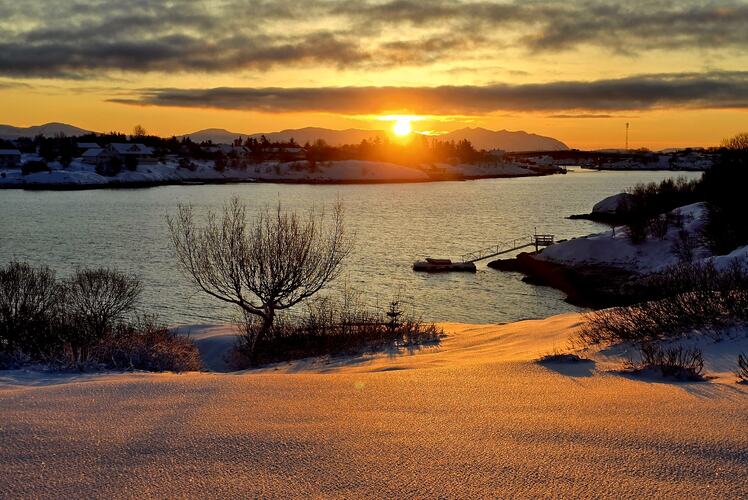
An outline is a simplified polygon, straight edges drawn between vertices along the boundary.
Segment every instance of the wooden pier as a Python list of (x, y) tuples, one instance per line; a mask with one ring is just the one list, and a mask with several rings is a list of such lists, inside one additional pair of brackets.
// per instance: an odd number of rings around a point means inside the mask
[(454, 262), (449, 259), (442, 259), (428, 258), (423, 261), (418, 261), (413, 264), (413, 271), (436, 272), (461, 271), (476, 272), (475, 262), (480, 261), (525, 248), (534, 246), (536, 253), (542, 247), (546, 247), (555, 243), (554, 235), (550, 234), (534, 234), (529, 236), (509, 240), (462, 255), (458, 262)]

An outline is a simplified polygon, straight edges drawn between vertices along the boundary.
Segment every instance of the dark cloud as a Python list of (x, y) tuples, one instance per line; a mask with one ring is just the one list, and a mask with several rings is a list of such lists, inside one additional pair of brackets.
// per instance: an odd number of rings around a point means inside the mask
[(636, 76), (627, 78), (586, 82), (576, 81), (511, 85), (416, 87), (333, 87), (311, 88), (225, 88), (199, 89), (144, 89), (134, 98), (117, 98), (110, 101), (134, 105), (209, 108), (271, 112), (325, 112), (347, 114), (375, 114), (403, 111), (420, 114), (465, 115), (505, 111), (537, 111), (541, 112), (590, 111), (607, 112), (678, 107), (697, 108), (731, 108), (748, 109), (748, 72), (714, 72), (699, 74), (692, 73)]
[(599, 119), (616, 118), (621, 117), (621, 115), (601, 114), (556, 114), (554, 115), (549, 115), (549, 118), (564, 119)]
[(463, 61), (472, 57), (497, 56), (507, 47), (523, 49), (529, 54), (556, 52), (587, 46), (633, 55), (642, 51), (682, 49), (748, 50), (748, 5), (744, 1), (706, 2), (699, 0), (635, 0), (628, 2), (607, 0), (505, 1), (338, 0), (266, 0), (213, 2), (193, 0), (158, 1), (154, 0), (75, 0), (52, 2), (45, 0), (0, 0), (0, 74), (8, 76), (81, 78), (100, 77), (109, 72), (221, 72), (243, 70), (263, 70), (276, 66), (319, 65), (329, 67), (383, 68), (398, 65), (424, 65), (439, 61)]

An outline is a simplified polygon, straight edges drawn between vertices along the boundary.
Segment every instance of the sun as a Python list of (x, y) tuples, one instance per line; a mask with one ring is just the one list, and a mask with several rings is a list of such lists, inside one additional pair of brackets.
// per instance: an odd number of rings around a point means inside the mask
[(399, 117), (395, 122), (393, 126), (393, 132), (396, 136), (403, 137), (408, 135), (412, 132), (411, 119), (407, 117)]

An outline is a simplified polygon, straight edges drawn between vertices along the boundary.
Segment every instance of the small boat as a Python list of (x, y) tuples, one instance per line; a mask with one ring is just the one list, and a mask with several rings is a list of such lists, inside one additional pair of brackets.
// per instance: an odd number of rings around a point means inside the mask
[(418, 261), (413, 264), (413, 270), (423, 272), (476, 272), (476, 265), (472, 262), (453, 262), (449, 259), (427, 258), (424, 261)]

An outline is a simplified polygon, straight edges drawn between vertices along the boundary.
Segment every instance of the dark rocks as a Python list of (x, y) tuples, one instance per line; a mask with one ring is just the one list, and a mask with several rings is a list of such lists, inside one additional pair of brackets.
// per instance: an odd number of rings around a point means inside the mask
[(567, 294), (567, 302), (584, 307), (607, 307), (632, 303), (632, 298), (624, 292), (626, 284), (637, 276), (632, 272), (611, 266), (591, 265), (568, 266), (537, 259), (532, 253), (521, 253), (514, 259), (504, 259), (490, 262), (488, 266), (501, 271), (519, 272), (525, 274), (523, 281), (536, 285), (549, 286), (560, 290)]

